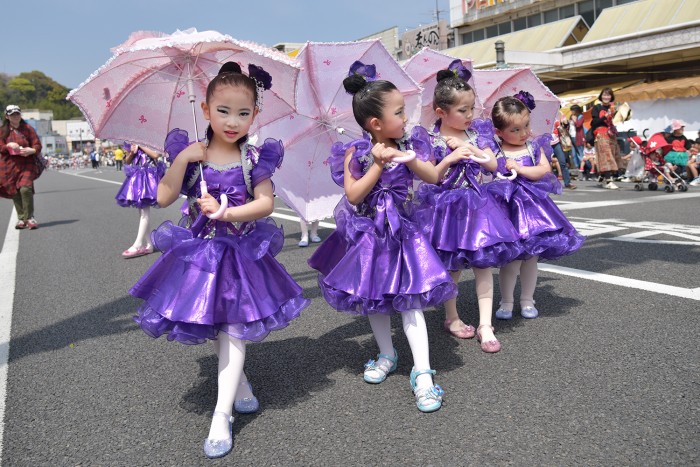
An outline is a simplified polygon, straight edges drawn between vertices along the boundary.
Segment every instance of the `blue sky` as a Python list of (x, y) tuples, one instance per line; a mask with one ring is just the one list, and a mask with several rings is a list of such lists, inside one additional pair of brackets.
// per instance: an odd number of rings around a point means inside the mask
[[(76, 87), (112, 56), (109, 49), (125, 41), (133, 31), (148, 30), (170, 33), (192, 27), (202, 30), (216, 30), (239, 39), (271, 45), (281, 42), (329, 41), (351, 41), (396, 26), (400, 32), (434, 22), (435, 0), (218, 0), (31, 0), (27, 2), (3, 2), (3, 49), (0, 55), (0, 72), (14, 75), (25, 71), (40, 70), (68, 88)], [(449, 0), (438, 0), (441, 19), (449, 19)], [(17, 25), (10, 32), (8, 17)]]

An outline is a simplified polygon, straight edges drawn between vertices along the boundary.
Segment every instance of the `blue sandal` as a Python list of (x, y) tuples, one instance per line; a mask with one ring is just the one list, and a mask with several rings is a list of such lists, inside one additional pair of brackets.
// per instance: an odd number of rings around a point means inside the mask
[(439, 385), (432, 385), (428, 387), (417, 388), (416, 380), (419, 375), (426, 374), (436, 375), (436, 371), (431, 369), (419, 370), (415, 370), (415, 368), (411, 370), (410, 378), (410, 382), (416, 401), (416, 405), (419, 410), (426, 413), (437, 411), (442, 406), (442, 399), (444, 392)]
[(223, 457), (229, 453), (232, 449), (233, 442), (232, 438), (233, 434), (232, 428), (234, 417), (222, 412), (214, 412), (213, 417), (222, 417), (228, 420), (229, 426), (229, 436), (225, 439), (205, 439), (203, 446), (204, 454), (210, 459)]
[[(378, 353), (377, 360), (371, 359), (365, 364), (364, 376), (363, 377), (366, 382), (373, 384), (378, 384), (383, 382), (386, 378), (388, 374), (394, 372), (397, 368), (398, 354), (395, 348), (393, 356)], [(380, 365), (378, 362), (382, 358), (392, 363), (390, 367), (385, 363)]]

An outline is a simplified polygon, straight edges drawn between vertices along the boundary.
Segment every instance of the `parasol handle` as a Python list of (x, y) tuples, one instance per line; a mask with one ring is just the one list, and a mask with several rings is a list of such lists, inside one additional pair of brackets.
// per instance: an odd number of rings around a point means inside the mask
[[(228, 206), (228, 197), (224, 194), (220, 194), (220, 208), (214, 213), (210, 213), (206, 214), (208, 218), (217, 220), (221, 218)], [(200, 182), (200, 188), (202, 195), (208, 194), (208, 191), (206, 183), (203, 179)]]
[(491, 157), (486, 153), (484, 153), (484, 157), (480, 157), (475, 154), (470, 154), (469, 159), (474, 161), (480, 164), (488, 163), (491, 159)]
[(413, 150), (410, 150), (406, 151), (406, 156), (395, 157), (390, 161), (394, 162), (401, 163), (406, 163), (411, 161), (416, 158), (416, 154)]
[(508, 176), (503, 175), (499, 172), (496, 173), (497, 178), (501, 180), (508, 180), (512, 181), (513, 180), (517, 177), (517, 173), (515, 170), (511, 170), (510, 173), (510, 175)]

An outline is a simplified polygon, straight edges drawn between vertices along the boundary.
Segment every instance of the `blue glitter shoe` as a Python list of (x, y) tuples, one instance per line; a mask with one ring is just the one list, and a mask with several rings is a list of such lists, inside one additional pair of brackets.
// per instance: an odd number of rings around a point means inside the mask
[[(499, 308), (495, 313), (495, 317), (498, 319), (504, 320), (508, 320), (512, 319), (512, 307), (510, 311), (503, 308), (503, 304), (502, 301), (499, 307)], [(511, 305), (512, 306), (512, 302)]]
[(527, 306), (521, 308), (521, 315), (523, 318), (534, 319), (532, 318), (537, 318), (539, 313), (537, 309), (533, 306)]
[(203, 449), (207, 458), (219, 458), (228, 454), (232, 449), (233, 443), (232, 426), (234, 419), (234, 417), (222, 412), (214, 412), (213, 417), (223, 417), (227, 419), (229, 424), (229, 438), (218, 440), (213, 440), (208, 438), (204, 440)]
[[(377, 361), (371, 359), (366, 363), (363, 377), (364, 381), (373, 384), (378, 384), (384, 381), (389, 373), (394, 372), (397, 368), (398, 355), (396, 349), (394, 349), (394, 355), (392, 356), (384, 354), (378, 354)], [(378, 362), (382, 358), (391, 362), (391, 367), (384, 363), (380, 365)]]
[[(259, 402), (257, 398), (253, 394), (252, 397), (247, 397), (239, 399), (234, 400), (234, 410), (239, 413), (244, 414), (256, 413), (259, 409)], [(246, 382), (251, 393), (253, 392), (252, 387), (249, 382)]]
[(416, 401), (417, 408), (422, 412), (428, 413), (436, 411), (442, 406), (442, 399), (444, 392), (439, 385), (432, 385), (428, 387), (417, 388), (417, 384), (416, 380), (419, 375), (426, 374), (435, 375), (435, 370), (430, 369), (420, 370), (416, 370), (413, 368), (410, 375), (410, 382)]

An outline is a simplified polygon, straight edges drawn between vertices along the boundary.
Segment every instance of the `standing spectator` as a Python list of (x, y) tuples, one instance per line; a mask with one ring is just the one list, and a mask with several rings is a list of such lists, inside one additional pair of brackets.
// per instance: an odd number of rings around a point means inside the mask
[(583, 125), (584, 121), (582, 108), (579, 105), (575, 104), (570, 107), (572, 113), (570, 119), (570, 133), (572, 136), (572, 156), (573, 162), (576, 167), (580, 166), (583, 159), (583, 151), (585, 144), (585, 134)]
[(564, 183), (564, 187), (571, 190), (576, 189), (576, 186), (571, 183), (566, 154), (562, 146), (562, 139), (570, 150), (571, 144), (571, 140), (568, 133), (568, 120), (560, 113), (553, 130), (551, 144), (553, 149), (554, 155), (558, 161), (561, 170), (560, 173)]
[(91, 164), (92, 168), (93, 169), (97, 170), (98, 168), (98, 160), (97, 151), (98, 150), (94, 149), (90, 152), (89, 158), (90, 157)]
[(116, 168), (117, 171), (121, 171), (123, 166), (124, 153), (121, 147), (119, 145), (114, 151), (114, 157)]
[(43, 169), (37, 156), (41, 153), (42, 146), (35, 130), (22, 119), (20, 106), (14, 105), (7, 105), (5, 113), (5, 118), (3, 124), (0, 128), (0, 196), (13, 199), (18, 218), (15, 229), (35, 229), (39, 226), (34, 217), (34, 180), (39, 177)]
[(592, 110), (592, 118), (590, 131), (594, 132), (593, 133), (597, 162), (597, 169), (599, 173), (599, 184), (603, 187), (609, 189), (619, 189), (619, 187), (613, 183), (613, 179), (617, 176), (618, 168), (617, 159), (619, 159), (619, 154), (620, 150), (617, 141), (617, 131), (612, 121), (615, 113), (614, 94), (610, 87), (603, 88), (598, 98), (600, 102), (596, 103)]

